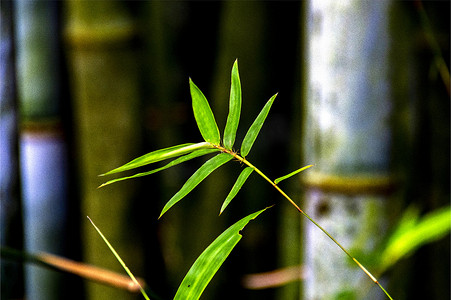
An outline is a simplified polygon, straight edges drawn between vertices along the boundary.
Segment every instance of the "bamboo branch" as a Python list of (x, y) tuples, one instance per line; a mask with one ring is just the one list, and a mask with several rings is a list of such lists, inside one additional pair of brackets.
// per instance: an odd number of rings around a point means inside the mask
[(283, 196), (304, 216), (318, 228), (331, 240), (352, 260), (353, 260), (358, 267), (382, 290), (389, 299), (393, 300), (389, 293), (385, 290), (376, 278), (355, 258), (325, 229), (319, 224), (296, 204), (281, 188), (270, 179), (261, 171), (247, 160), (236, 153), (223, 147), (218, 145), (213, 145), (222, 151), (231, 155), (236, 159), (250, 167), (263, 178), (268, 182)]

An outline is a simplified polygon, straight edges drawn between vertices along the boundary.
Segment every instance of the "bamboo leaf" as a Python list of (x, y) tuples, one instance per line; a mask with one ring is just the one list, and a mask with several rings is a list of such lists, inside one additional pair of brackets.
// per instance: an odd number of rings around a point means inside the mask
[(234, 157), (231, 155), (226, 153), (222, 153), (215, 156), (206, 162), (191, 176), (177, 193), (167, 202), (162, 211), (159, 218), (168, 210), (190, 192), (203, 180), (217, 168), (231, 160)]
[(126, 265), (119, 255), (100, 230), (88, 216), (88, 218), (91, 223), (101, 237), (104, 241), (110, 250), (127, 273), (134, 283), (138, 286), (139, 286), (141, 292), (145, 299), (150, 300), (150, 299), (138, 281)]
[(261, 111), (249, 129), (242, 143), (240, 152), (243, 157), (247, 156), (250, 151), (257, 136), (260, 131), (265, 120), (273, 103), (275, 98), (276, 98), (277, 94), (276, 94), (270, 98)]
[(212, 144), (216, 145), (220, 145), (220, 135), (219, 130), (212, 111), (206, 98), (199, 88), (196, 86), (190, 78), (189, 81), (190, 85), (190, 89), (192, 100), (192, 105), (195, 118), (197, 124), (201, 134), (205, 141)]
[(209, 245), (197, 259), (190, 269), (180, 285), (174, 299), (187, 299), (194, 300), (199, 298), (208, 284), (236, 245), (242, 238), (241, 231), (248, 223), (268, 208), (265, 208), (242, 219), (234, 224), (226, 230)]
[(221, 214), (237, 194), (246, 181), (249, 176), (253, 171), (254, 170), (250, 167), (246, 167), (240, 174), (230, 192), (226, 198), (221, 208), (220, 213)]
[(231, 85), (229, 105), (229, 112), (224, 132), (224, 136), (223, 141), (226, 149), (231, 150), (235, 141), (238, 126), (240, 117), (242, 99), (241, 86), (238, 68), (238, 60), (235, 60), (232, 70), (231, 75)]
[(123, 177), (116, 179), (111, 180), (99, 186), (99, 188), (103, 187), (107, 185), (128, 179), (136, 178), (145, 176), (153, 174), (179, 164), (195, 158), (201, 156), (215, 152), (221, 151), (218, 149), (202, 149), (200, 150), (196, 150), (191, 153), (178, 158), (172, 161), (166, 165), (162, 167), (149, 171), (135, 174), (130, 176)]
[[(414, 251), (425, 244), (435, 241), (443, 237), (451, 231), (451, 207), (448, 206), (441, 209), (438, 209), (417, 220), (415, 219), (414, 224), (407, 218), (402, 218), (403, 221), (398, 225), (398, 230), (395, 230), (394, 235), (389, 240), (386, 247), (381, 256), (380, 270), (384, 271), (401, 259), (409, 255)], [(411, 214), (411, 210), (407, 210), (406, 214)], [(414, 216), (417, 213), (413, 212)]]
[(307, 165), (284, 176), (278, 178), (274, 180), (274, 183), (277, 184), (280, 182), (293, 176), (311, 167), (313, 167), (313, 165)]
[(119, 167), (101, 175), (102, 176), (108, 175), (132, 169), (147, 165), (153, 163), (175, 157), (189, 153), (196, 150), (202, 149), (211, 148), (210, 144), (206, 142), (202, 142), (200, 143), (191, 143), (183, 144), (162, 149), (151, 152), (137, 158), (120, 167)]

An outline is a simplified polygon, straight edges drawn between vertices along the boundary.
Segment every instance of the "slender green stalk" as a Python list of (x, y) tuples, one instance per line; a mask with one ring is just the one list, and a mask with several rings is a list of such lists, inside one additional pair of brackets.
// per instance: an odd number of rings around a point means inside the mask
[(281, 188), (270, 179), (261, 171), (246, 159), (242, 157), (238, 154), (221, 146), (214, 145), (214, 147), (222, 151), (231, 155), (240, 162), (245, 164), (251, 168), (269, 183), (283, 196), (304, 216), (317, 227), (330, 239), (350, 258), (354, 261), (357, 265), (374, 283), (378, 285), (380, 289), (384, 292), (389, 299), (393, 300), (389, 293), (385, 290), (376, 278), (355, 258), (326, 230), (320, 225), (315, 221), (296, 204)]
[(88, 217), (87, 217), (94, 227), (98, 233), (102, 238), (116, 258), (122, 266), (127, 273), (131, 279), (139, 288), (141, 292), (141, 293), (146, 300), (150, 300), (150, 299), (141, 285), (130, 270), (129, 269), (119, 255), (100, 230), (94, 223), (88, 216)]
[(450, 75), (449, 70), (445, 61), (440, 47), (435, 36), (429, 19), (427, 14), (421, 1), (416, 1), (415, 3), (418, 12), (420, 16), (420, 21), (423, 27), (425, 34), (426, 38), (429, 43), (434, 56), (433, 61), (438, 71), (446, 89), (449, 96), (450, 92)]

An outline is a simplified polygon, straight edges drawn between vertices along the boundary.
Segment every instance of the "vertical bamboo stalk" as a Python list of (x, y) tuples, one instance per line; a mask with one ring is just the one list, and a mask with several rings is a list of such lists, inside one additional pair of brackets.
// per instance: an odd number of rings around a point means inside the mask
[[(101, 181), (99, 175), (128, 161), (137, 156), (140, 143), (139, 116), (138, 112), (139, 100), (138, 53), (133, 42), (137, 40), (137, 33), (133, 18), (126, 2), (108, 1), (68, 1), (65, 8), (66, 17), (65, 34), (70, 64), (70, 76), (74, 106), (75, 121), (77, 126), (75, 130), (79, 156), (79, 169), (81, 180), (82, 208), (82, 240), (85, 259), (90, 263), (121, 272), (121, 266), (86, 219), (88, 214), (100, 228), (136, 276), (141, 274), (142, 254), (138, 244), (133, 214), (133, 201), (137, 187), (137, 182), (97, 189)], [(127, 299), (132, 296), (128, 293), (89, 282), (87, 286), (88, 297), (92, 299)]]
[[(390, 36), (389, 27), (390, 1), (319, 1), (313, 0), (308, 2), (307, 17), (307, 78), (303, 151), (305, 162), (315, 164), (315, 169), (304, 174), (306, 189), (307, 212), (346, 248), (358, 258), (374, 251), (383, 239), (388, 227), (386, 211), (389, 199), (387, 195), (392, 183), (390, 166), (391, 158), (392, 137), (390, 124), (392, 95), (390, 77)], [(358, 291), (366, 275), (347, 261), (343, 253), (310, 222), (306, 227), (305, 259), (308, 270), (308, 277), (305, 283), (304, 292), (306, 299), (361, 298)], [(376, 290), (370, 299), (379, 299), (383, 295)]]
[[(189, 89), (187, 78), (183, 77), (177, 56), (172, 53), (172, 49), (177, 48), (177, 33), (186, 26), (185, 18), (179, 18), (179, 13), (185, 13), (184, 9), (187, 3), (179, 2), (143, 1), (140, 9), (141, 27), (143, 46), (144, 94), (143, 105), (145, 109), (145, 122), (144, 149), (160, 149), (175, 145), (188, 138), (183, 124), (186, 120), (186, 114), (190, 112)], [(140, 180), (145, 181), (146, 194), (152, 192), (154, 200), (150, 204), (144, 198), (142, 204), (146, 211), (147, 218), (141, 222), (146, 228), (147, 232), (144, 246), (146, 255), (145, 265), (147, 282), (152, 283), (152, 290), (163, 298), (168, 297), (174, 293), (189, 266), (182, 265), (185, 261), (180, 254), (183, 247), (180, 242), (186, 235), (186, 226), (183, 222), (184, 211), (173, 210), (170, 214), (166, 214), (164, 219), (157, 220), (163, 206), (172, 196), (175, 190), (183, 184), (179, 169), (184, 166), (179, 166)], [(188, 96), (182, 98), (178, 95)]]
[[(22, 237), (23, 233), (19, 178), (18, 149), (18, 111), (16, 93), (16, 85), (14, 62), (14, 49), (13, 10), (11, 1), (2, 1), (0, 9), (1, 50), (0, 59), (0, 101), (0, 192), (0, 246), (11, 247), (18, 249), (22, 249), (23, 245)], [(16, 299), (23, 298), (23, 269), (21, 265), (1, 259), (1, 293), (0, 298), (5, 299)]]
[[(395, 141), (404, 143), (409, 149), (402, 151), (396, 151), (394, 160), (404, 172), (405, 181), (404, 194), (406, 204), (418, 205), (425, 213), (449, 204), (450, 182), (449, 162), (450, 158), (450, 102), (448, 86), (443, 82), (443, 73), (448, 67), (440, 63), (440, 52), (443, 52), (443, 58), (449, 57), (449, 2), (414, 1), (403, 5), (403, 13), (396, 12), (397, 18), (393, 21), (396, 32), (393, 38), (399, 46), (393, 49), (401, 63), (393, 65), (394, 78), (400, 87), (409, 87), (409, 98), (402, 94), (396, 97), (397, 116), (396, 121), (397, 129)], [(441, 241), (426, 245), (409, 257), (396, 265), (391, 274), (396, 290), (406, 299), (418, 298), (445, 299), (450, 298), (449, 249), (450, 245), (449, 236)], [(408, 80), (415, 79), (407, 86)]]
[[(65, 142), (62, 132), (60, 112), (60, 84), (58, 34), (57, 18), (58, 14), (57, 2), (23, 1), (16, 1), (14, 8), (17, 57), (17, 76), (18, 96), (21, 116), (20, 137), (20, 168), (22, 185), (25, 250), (30, 252), (45, 251), (61, 255), (64, 251), (65, 241), (65, 222), (67, 215), (67, 151)], [(55, 273), (40, 269), (33, 266), (26, 266), (26, 290), (27, 298), (34, 299), (60, 299), (62, 277)]]

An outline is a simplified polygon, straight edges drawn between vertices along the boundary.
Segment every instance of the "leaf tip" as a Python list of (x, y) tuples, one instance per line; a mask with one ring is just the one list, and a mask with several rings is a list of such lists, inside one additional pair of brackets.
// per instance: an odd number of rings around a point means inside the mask
[(219, 216), (221, 216), (224, 211), (226, 207), (222, 206), (219, 213)]

